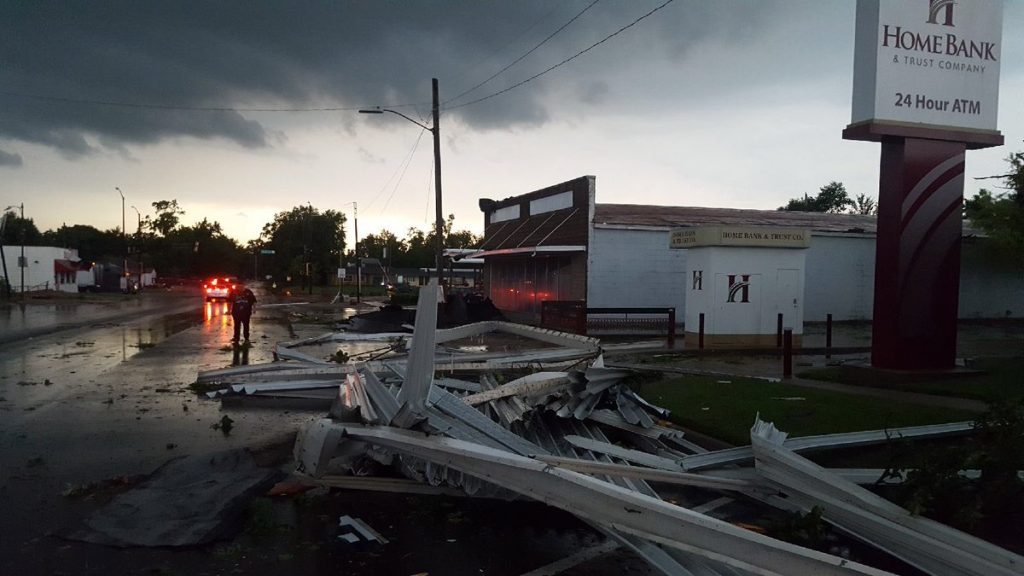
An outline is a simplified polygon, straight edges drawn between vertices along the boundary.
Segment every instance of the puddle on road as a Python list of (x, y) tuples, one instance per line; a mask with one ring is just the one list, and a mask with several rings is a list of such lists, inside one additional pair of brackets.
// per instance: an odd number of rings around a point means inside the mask
[[(185, 330), (202, 322), (203, 318), (198, 309), (191, 312), (116, 324), (100, 324), (47, 337), (29, 339), (21, 343), (8, 345), (0, 357), (0, 395), (6, 399), (6, 408), (18, 406), (25, 410), (40, 406), (56, 396), (67, 392), (67, 388), (83, 386), (97, 379), (99, 375)], [(43, 386), (33, 387), (15, 385), (23, 381), (38, 382), (48, 381), (55, 385), (42, 390)]]

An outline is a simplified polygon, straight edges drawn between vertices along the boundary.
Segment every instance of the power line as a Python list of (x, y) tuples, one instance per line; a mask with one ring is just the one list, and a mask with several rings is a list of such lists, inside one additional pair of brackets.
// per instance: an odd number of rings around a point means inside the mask
[(447, 110), (452, 110), (482, 102), (506, 93), (514, 89), (540, 77), (579, 57), (621, 33), (664, 8), (675, 0), (667, 0), (667, 1), (648, 12), (599, 41), (554, 65), (538, 73), (502, 90), (478, 99), (448, 107)]
[[(355, 111), (368, 107), (364, 106), (292, 107), (287, 108), (212, 106), (191, 106), (153, 103), (74, 98), (8, 91), (0, 91), (0, 95), (57, 103), (114, 107), (150, 110), (165, 110), (199, 112), (253, 112), (276, 113), (342, 112)], [(665, 2), (592, 45), (552, 66), (511, 86), (490, 95), (446, 108), (452, 110), (482, 102), (501, 95), (540, 77), (579, 57), (628, 29), (664, 8), (675, 0), (666, 0)], [(520, 61), (560, 32), (600, 0), (595, 0), (579, 13), (533, 48), (486, 80), (452, 98), (445, 101), (445, 103), (453, 101), (485, 84)], [(389, 108), (415, 107), (426, 104), (422, 102), (385, 105)]]
[[(254, 108), (222, 106), (192, 106), (151, 103), (72, 98), (57, 96), (6, 91), (0, 91), (0, 95), (50, 102), (79, 105), (88, 105), (151, 110), (164, 110), (202, 112), (249, 112), (292, 113), (315, 112), (356, 111), (364, 107), (342, 107), (338, 106), (326, 107)], [(423, 103), (388, 104), (388, 108), (414, 107)]]
[(381, 216), (383, 214), (401, 183), (408, 168), (411, 163), (420, 141), (424, 132), (425, 131), (420, 131), (415, 144), (410, 154), (407, 156), (404, 167), (402, 168), (401, 173), (385, 203), (381, 210)]
[(515, 37), (493, 51), (488, 55), (481, 58), (472, 64), (466, 67), (464, 71), (456, 77), (452, 79), (452, 83), (466, 77), (468, 72), (474, 69), (484, 62), (497, 55), (516, 42), (525, 36), (532, 30), (542, 22), (546, 20), (563, 6), (556, 2), (553, 8), (535, 21)]
[[(395, 169), (374, 197), (366, 206), (364, 210), (368, 212), (392, 182), (398, 175), (400, 171), (404, 174), (404, 170), (403, 165), (406, 165), (410, 158), (415, 154), (422, 137), (423, 131), (421, 130), (418, 134), (409, 151), (403, 160)], [(380, 213), (383, 214), (383, 208)]]
[(601, 0), (594, 0), (568, 21), (545, 38), (539, 43), (504, 67), (499, 70), (489, 77), (472, 87), (449, 99), (444, 102), (446, 104), (474, 91), (492, 80), (524, 59), (566, 28), (570, 25)]

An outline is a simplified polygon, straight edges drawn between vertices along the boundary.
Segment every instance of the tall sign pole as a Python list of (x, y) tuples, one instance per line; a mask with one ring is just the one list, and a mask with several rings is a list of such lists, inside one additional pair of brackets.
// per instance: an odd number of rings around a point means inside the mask
[(872, 347), (872, 365), (879, 368), (905, 370), (945, 370), (955, 367), (960, 269), (964, 175), (966, 150), (1002, 145), (1003, 137), (996, 127), (1002, 28), (1002, 0), (933, 0), (909, 2), (902, 0), (858, 0), (856, 29), (852, 123), (842, 132), (845, 139), (881, 142), (881, 151)]

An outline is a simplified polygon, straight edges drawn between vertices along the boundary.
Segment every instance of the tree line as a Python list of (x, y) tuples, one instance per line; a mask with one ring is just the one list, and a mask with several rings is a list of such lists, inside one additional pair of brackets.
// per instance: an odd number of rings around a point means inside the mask
[[(80, 258), (87, 262), (107, 262), (120, 265), (127, 254), (131, 266), (136, 266), (140, 256), (147, 269), (154, 268), (160, 277), (202, 277), (216, 275), (231, 275), (246, 277), (271, 275), (276, 279), (293, 278), (295, 282), (311, 280), (325, 285), (332, 281), (339, 264), (353, 265), (356, 260), (355, 246), (347, 245), (345, 214), (334, 210), (321, 210), (308, 204), (277, 213), (272, 221), (265, 224), (259, 237), (243, 245), (226, 235), (218, 222), (205, 219), (193, 225), (180, 224), (185, 212), (176, 200), (153, 201), (153, 214), (142, 218), (136, 231), (124, 234), (119, 227), (103, 230), (85, 224), (63, 225), (55, 229), (40, 231), (32, 218), (21, 218), (16, 211), (7, 213), (1, 239), (4, 245), (56, 246), (77, 249)], [(435, 234), (410, 227), (403, 239), (387, 230), (358, 239), (359, 258), (376, 258), (395, 267), (434, 267)], [(473, 247), (481, 240), (469, 231), (452, 231), (454, 216), (449, 214), (445, 230), (447, 247)], [(262, 250), (273, 254), (260, 254)]]
[(786, 206), (778, 207), (778, 211), (792, 211), (830, 213), (845, 213), (869, 215), (877, 215), (877, 203), (874, 198), (860, 193), (854, 198), (850, 198), (849, 193), (841, 182), (833, 181), (820, 188), (818, 194), (814, 196), (806, 194), (801, 198), (794, 198), (789, 200)]
[[(963, 216), (970, 221), (971, 225), (983, 232), (986, 238), (989, 257), (1024, 270), (1024, 152), (1014, 152), (1007, 157), (1008, 171), (1003, 174), (978, 178), (980, 180), (994, 180), (1000, 183), (1000, 191), (994, 192), (986, 188), (982, 189), (974, 196), (964, 200)], [(797, 211), (831, 213), (877, 214), (877, 202), (872, 198), (860, 193), (856, 198), (851, 199), (843, 183), (834, 181), (822, 187), (817, 195), (790, 199), (786, 206), (780, 207), (779, 211)]]
[[(140, 255), (147, 268), (155, 268), (160, 276), (198, 277), (225, 274), (253, 277), (258, 256), (259, 276), (310, 278), (317, 283), (330, 284), (340, 264), (353, 265), (356, 260), (356, 247), (347, 245), (345, 214), (334, 210), (321, 210), (307, 204), (279, 213), (263, 227), (260, 237), (243, 245), (225, 235), (219, 222), (204, 219), (193, 225), (180, 224), (184, 211), (175, 199), (152, 202), (154, 214), (145, 216), (136, 232), (125, 234), (117, 227), (103, 231), (83, 223), (40, 232), (31, 218), (21, 218), (16, 211), (6, 213), (1, 239), (4, 245), (37, 245), (75, 248), (83, 261), (120, 263), (127, 252), (133, 263)], [(1008, 156), (1009, 172), (988, 178), (1002, 182), (1002, 193), (984, 189), (964, 203), (964, 215), (989, 238), (995, 255), (1024, 269), (1024, 151)], [(402, 238), (387, 230), (359, 238), (358, 258), (377, 258), (385, 265), (402, 268), (434, 268), (434, 232), (410, 227)], [(819, 189), (818, 195), (792, 199), (779, 210), (843, 213), (876, 214), (877, 202), (863, 193), (852, 199), (842, 183), (833, 181)], [(445, 224), (445, 246), (449, 248), (473, 248), (482, 240), (468, 230), (452, 231), (454, 216), (450, 214)], [(257, 255), (263, 249), (274, 254)]]

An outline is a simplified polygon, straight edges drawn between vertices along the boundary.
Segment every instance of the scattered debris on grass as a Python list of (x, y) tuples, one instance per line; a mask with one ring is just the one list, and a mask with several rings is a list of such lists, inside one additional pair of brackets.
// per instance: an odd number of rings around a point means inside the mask
[(219, 430), (226, 436), (230, 435), (231, 431), (233, 427), (234, 420), (225, 414), (222, 417), (220, 421), (210, 426), (215, 430)]

